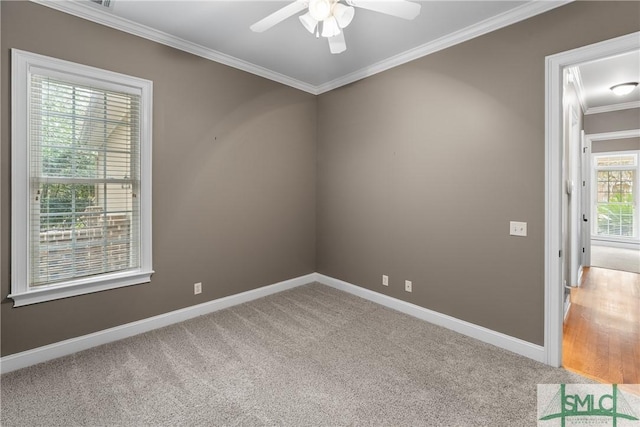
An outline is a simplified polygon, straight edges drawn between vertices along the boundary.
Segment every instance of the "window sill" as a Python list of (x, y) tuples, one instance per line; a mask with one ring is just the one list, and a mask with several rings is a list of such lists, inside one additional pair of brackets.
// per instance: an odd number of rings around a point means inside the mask
[(8, 295), (9, 298), (14, 300), (14, 307), (18, 307), (33, 304), (92, 293), (112, 289), (150, 282), (153, 271), (141, 271), (137, 270), (132, 272), (124, 272), (102, 275), (98, 278), (85, 278), (54, 285), (39, 288), (30, 291)]
[(634, 247), (640, 244), (640, 239), (637, 237), (622, 237), (606, 236), (596, 235), (598, 236), (591, 235), (591, 241), (595, 244), (601, 244), (605, 246), (609, 244), (612, 245), (623, 245), (621, 246), (629, 245), (630, 247)]

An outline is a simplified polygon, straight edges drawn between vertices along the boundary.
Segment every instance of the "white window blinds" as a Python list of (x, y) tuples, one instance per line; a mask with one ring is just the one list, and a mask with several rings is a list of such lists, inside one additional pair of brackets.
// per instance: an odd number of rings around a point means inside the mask
[(30, 168), (32, 173), (30, 222), (32, 255), (30, 268), (31, 286), (38, 286), (76, 278), (139, 267), (139, 203), (136, 196), (139, 188), (139, 96), (97, 89), (34, 74), (31, 78), (30, 121)]

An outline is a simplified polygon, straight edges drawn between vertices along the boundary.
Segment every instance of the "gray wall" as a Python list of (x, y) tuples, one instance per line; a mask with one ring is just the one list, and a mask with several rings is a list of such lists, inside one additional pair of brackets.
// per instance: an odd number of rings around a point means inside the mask
[(595, 153), (615, 151), (640, 150), (640, 138), (624, 138), (622, 139), (611, 140), (595, 141), (593, 142), (591, 152)]
[(586, 134), (595, 134), (615, 131), (636, 129), (640, 129), (640, 109), (629, 109), (597, 114), (589, 114), (584, 116), (584, 129)]
[[(107, 328), (302, 275), (315, 271), (315, 226), (316, 98), (303, 92), (155, 43), (120, 32), (31, 3), (2, 1), (1, 6), (1, 158), (2, 232), (1, 285), (2, 354), (6, 355)], [(6, 297), (9, 291), (10, 235), (10, 48), (17, 48), (153, 80), (154, 88), (153, 167), (153, 249), (155, 273), (151, 283), (17, 308)], [(203, 282), (203, 294), (193, 296), (193, 282)]]
[[(633, 2), (577, 2), (319, 96), (318, 109), (317, 267), (319, 272), (537, 344), (543, 344), (544, 294), (544, 56), (640, 30), (640, 4)], [(508, 236), (509, 220), (528, 221), (528, 238)], [(413, 294), (403, 291), (403, 280), (413, 280)], [(390, 274), (390, 287), (381, 287), (381, 274)]]

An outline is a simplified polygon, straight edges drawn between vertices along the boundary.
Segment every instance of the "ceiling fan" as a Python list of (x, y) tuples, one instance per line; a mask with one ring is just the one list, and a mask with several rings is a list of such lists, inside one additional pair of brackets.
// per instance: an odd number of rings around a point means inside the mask
[(296, 0), (250, 26), (251, 30), (255, 32), (263, 32), (288, 18), (306, 9), (308, 12), (298, 17), (302, 24), (310, 33), (327, 38), (331, 53), (338, 54), (346, 50), (346, 43), (342, 29), (346, 28), (351, 22), (355, 13), (354, 7), (365, 9), (409, 20), (413, 19), (420, 13), (421, 4), (405, 0)]

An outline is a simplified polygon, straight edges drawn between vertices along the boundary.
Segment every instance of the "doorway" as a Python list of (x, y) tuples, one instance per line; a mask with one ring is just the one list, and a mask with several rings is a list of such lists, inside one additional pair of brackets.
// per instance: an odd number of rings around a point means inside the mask
[[(546, 197), (545, 206), (545, 359), (547, 364), (558, 367), (562, 365), (563, 325), (566, 289), (562, 280), (571, 277), (571, 273), (567, 274), (565, 267), (570, 261), (571, 249), (567, 250), (567, 235), (572, 223), (565, 217), (570, 214), (567, 207), (565, 195), (575, 193), (575, 183), (571, 184), (565, 180), (568, 154), (564, 149), (565, 132), (571, 132), (566, 128), (563, 101), (564, 86), (568, 69), (577, 65), (640, 50), (640, 32), (550, 56), (546, 60), (546, 87), (545, 188)], [(586, 212), (582, 220), (590, 220)]]

